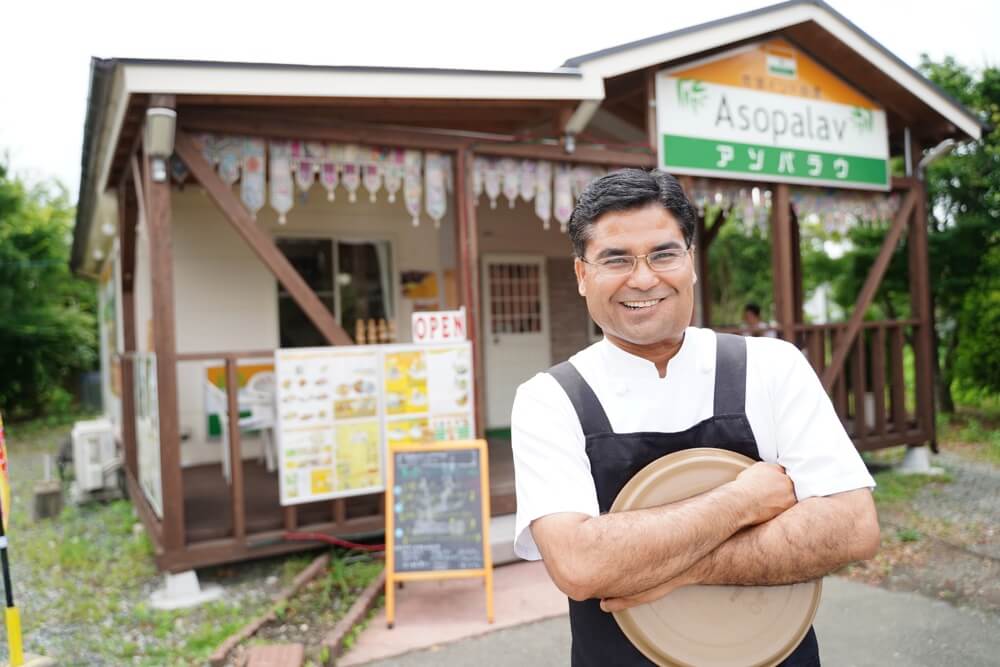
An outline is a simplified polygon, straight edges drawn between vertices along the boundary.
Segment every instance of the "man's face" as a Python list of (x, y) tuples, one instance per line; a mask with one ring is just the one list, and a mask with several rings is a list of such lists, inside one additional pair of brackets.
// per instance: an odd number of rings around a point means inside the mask
[[(693, 309), (693, 286), (696, 281), (692, 255), (688, 252), (674, 269), (664, 272), (653, 272), (643, 258), (638, 261), (634, 270), (626, 275), (609, 275), (596, 266), (577, 259), (575, 264), (579, 293), (585, 297), (590, 315), (610, 339), (621, 347), (630, 350), (679, 341), (691, 320)], [(680, 226), (672, 214), (656, 203), (640, 209), (606, 213), (592, 225), (590, 238), (585, 248), (585, 258), (590, 262), (617, 255), (643, 255), (660, 250), (684, 251), (686, 244)]]

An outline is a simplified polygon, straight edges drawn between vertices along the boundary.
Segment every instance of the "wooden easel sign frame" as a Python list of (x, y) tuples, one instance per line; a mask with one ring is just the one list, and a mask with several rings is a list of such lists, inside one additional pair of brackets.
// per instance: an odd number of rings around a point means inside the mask
[[(386, 571), (385, 594), (387, 627), (393, 628), (395, 615), (395, 590), (397, 582), (482, 577), (485, 586), (487, 621), (494, 621), (493, 592), (493, 568), (489, 534), (490, 510), (488, 453), (486, 440), (459, 441), (390, 445), (386, 477)], [(472, 467), (478, 468), (478, 485), (472, 474)], [(479, 551), (472, 547), (478, 541)]]

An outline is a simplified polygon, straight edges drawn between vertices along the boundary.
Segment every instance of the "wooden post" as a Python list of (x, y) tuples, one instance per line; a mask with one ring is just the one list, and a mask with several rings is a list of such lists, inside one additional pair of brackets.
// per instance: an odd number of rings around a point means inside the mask
[(251, 215), (202, 155), (200, 148), (191, 136), (182, 131), (178, 131), (175, 143), (177, 153), (222, 212), (224, 216), (286, 289), (297, 304), (331, 345), (352, 345), (353, 341), (338, 323), (335, 318), (281, 252), (267, 233), (258, 228)]
[(934, 378), (933, 320), (931, 306), (926, 203), (926, 192), (923, 182), (918, 182), (911, 191), (916, 201), (913, 215), (910, 220), (909, 239), (909, 271), (912, 318), (919, 320), (914, 337), (917, 422), (923, 438), (936, 448), (935, 416), (935, 406), (933, 386)]
[(697, 263), (697, 276), (698, 280), (697, 289), (699, 294), (700, 316), (698, 326), (707, 328), (711, 326), (711, 306), (712, 298), (710, 286), (708, 255), (710, 244), (706, 227), (706, 219), (704, 214), (699, 214), (696, 221), (697, 226), (695, 238), (695, 256)]
[(136, 351), (135, 328), (134, 291), (136, 227), (138, 220), (138, 200), (137, 191), (139, 181), (131, 182), (139, 172), (136, 157), (132, 157), (132, 176), (127, 171), (118, 188), (118, 232), (120, 251), (120, 266), (122, 305), (123, 351), (120, 361), (122, 414), (121, 425), (126, 469), (135, 479), (139, 478), (135, 421), (134, 368), (133, 356)]
[[(176, 344), (171, 217), (171, 189), (169, 179), (162, 182), (154, 182), (151, 177), (151, 160), (143, 145), (144, 180), (152, 289), (153, 332), (157, 383), (161, 477), (163, 504), (163, 530), (165, 551), (170, 552), (182, 549), (185, 542), (183, 477), (180, 462), (180, 451)], [(149, 102), (151, 106), (174, 108), (174, 96), (154, 95)]]
[(799, 221), (794, 206), (789, 202), (790, 227), (791, 237), (790, 241), (793, 297), (793, 316), (795, 324), (802, 324), (804, 320), (804, 302), (801, 248)]
[(789, 188), (788, 184), (780, 183), (774, 186), (772, 201), (771, 237), (772, 251), (772, 277), (776, 319), (783, 338), (788, 341), (794, 341), (795, 308), (792, 245), (793, 240)]
[(471, 191), (471, 180), (468, 175), (473, 163), (473, 155), (468, 148), (461, 148), (456, 152), (455, 175), (455, 201), (457, 216), (458, 255), (462, 302), (466, 312), (466, 329), (471, 343), (474, 372), (474, 386), (476, 437), (483, 438), (485, 433), (485, 420), (483, 358), (478, 326), (479, 306), (479, 277), (478, 228), (474, 197)]
[(245, 546), (246, 523), (241, 434), (239, 422), (240, 414), (238, 394), (239, 394), (239, 381), (236, 357), (230, 356), (225, 358), (226, 395), (227, 401), (227, 423), (230, 469), (230, 483), (233, 529), (233, 537), (239, 547)]

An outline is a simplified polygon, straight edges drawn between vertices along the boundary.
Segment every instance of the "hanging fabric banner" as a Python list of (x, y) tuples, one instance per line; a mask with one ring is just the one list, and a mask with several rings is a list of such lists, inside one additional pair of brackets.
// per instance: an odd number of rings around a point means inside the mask
[(242, 154), (243, 140), (238, 138), (217, 139), (214, 145), (214, 149), (220, 177), (226, 184), (231, 186), (239, 180), (242, 161)]
[(418, 226), (421, 206), (422, 186), (421, 176), (422, 156), (419, 151), (407, 150), (404, 156), (404, 199), (406, 207), (412, 218), (413, 226)]
[(491, 158), (487, 158), (484, 168), (484, 190), (490, 202), (491, 209), (496, 209), (497, 201), (501, 191), (502, 176), (500, 164), (498, 160)]
[(538, 163), (535, 178), (536, 184), (535, 207), (535, 213), (543, 221), (543, 229), (548, 230), (550, 227), (550, 222), (552, 214), (552, 166), (550, 162), (543, 161)]
[(291, 142), (290, 148), (295, 185), (302, 194), (304, 204), (305, 196), (314, 181), (316, 166), (306, 153), (305, 142)]
[(369, 158), (363, 166), (362, 181), (365, 188), (369, 193), (369, 200), (372, 204), (376, 202), (378, 191), (382, 188), (383, 178), (383, 171), (382, 164), (384, 161), (381, 152), (376, 150), (371, 150)]
[(536, 178), (538, 167), (537, 162), (530, 160), (523, 160), (520, 165), (520, 195), (526, 202), (530, 202), (533, 198), (537, 189)]
[(337, 160), (341, 153), (336, 146), (330, 145), (325, 147), (324, 155), (320, 170), (320, 181), (327, 193), (327, 200), (332, 203), (335, 199), (335, 191), (339, 181), (339, 169)]
[(388, 152), (385, 158), (384, 167), (384, 183), (388, 196), (388, 201), (393, 204), (396, 200), (396, 194), (402, 186), (404, 167), (404, 151), (395, 149)]
[(291, 142), (271, 142), (269, 146), (269, 154), (268, 158), (270, 194), (270, 205), (278, 214), (278, 223), (284, 225), (287, 221), (286, 215), (291, 209), (294, 201), (292, 167), (291, 163), (292, 147)]
[(440, 227), (440, 222), (445, 214), (447, 202), (446, 183), (447, 160), (440, 153), (428, 152), (425, 156), (424, 172), (425, 178), (425, 202), (426, 211), (434, 222), (436, 228)]
[(486, 165), (486, 160), (480, 156), (473, 159), (473, 172), (472, 176), (473, 192), (473, 201), (475, 206), (479, 206), (479, 199), (483, 193), (484, 185), (484, 173)]
[(561, 231), (565, 232), (573, 209), (571, 169), (568, 165), (559, 165), (556, 169), (554, 183), (554, 217), (560, 224)]
[(265, 141), (256, 139), (246, 139), (243, 148), (243, 173), (241, 181), (241, 200), (254, 217), (265, 204)]
[(500, 168), (502, 175), (502, 187), (504, 196), (506, 197), (510, 208), (514, 208), (516, 200), (520, 193), (520, 168), (518, 163), (512, 159), (503, 159), (500, 163)]
[(354, 145), (346, 145), (342, 147), (341, 168), (341, 182), (348, 192), (348, 200), (352, 203), (356, 202), (356, 194), (361, 182), (361, 174), (359, 165), (360, 157), (360, 150), (358, 146)]

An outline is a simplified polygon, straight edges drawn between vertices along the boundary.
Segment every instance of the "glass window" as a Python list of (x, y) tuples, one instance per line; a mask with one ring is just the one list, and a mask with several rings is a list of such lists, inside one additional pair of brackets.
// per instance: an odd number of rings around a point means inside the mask
[[(383, 241), (343, 242), (326, 239), (278, 239), (277, 245), (317, 296), (334, 314), (349, 336), (353, 338), (357, 320), (391, 319), (393, 315), (391, 271), (389, 244)], [(323, 346), (329, 344), (279, 282), (279, 322), (281, 347)]]

